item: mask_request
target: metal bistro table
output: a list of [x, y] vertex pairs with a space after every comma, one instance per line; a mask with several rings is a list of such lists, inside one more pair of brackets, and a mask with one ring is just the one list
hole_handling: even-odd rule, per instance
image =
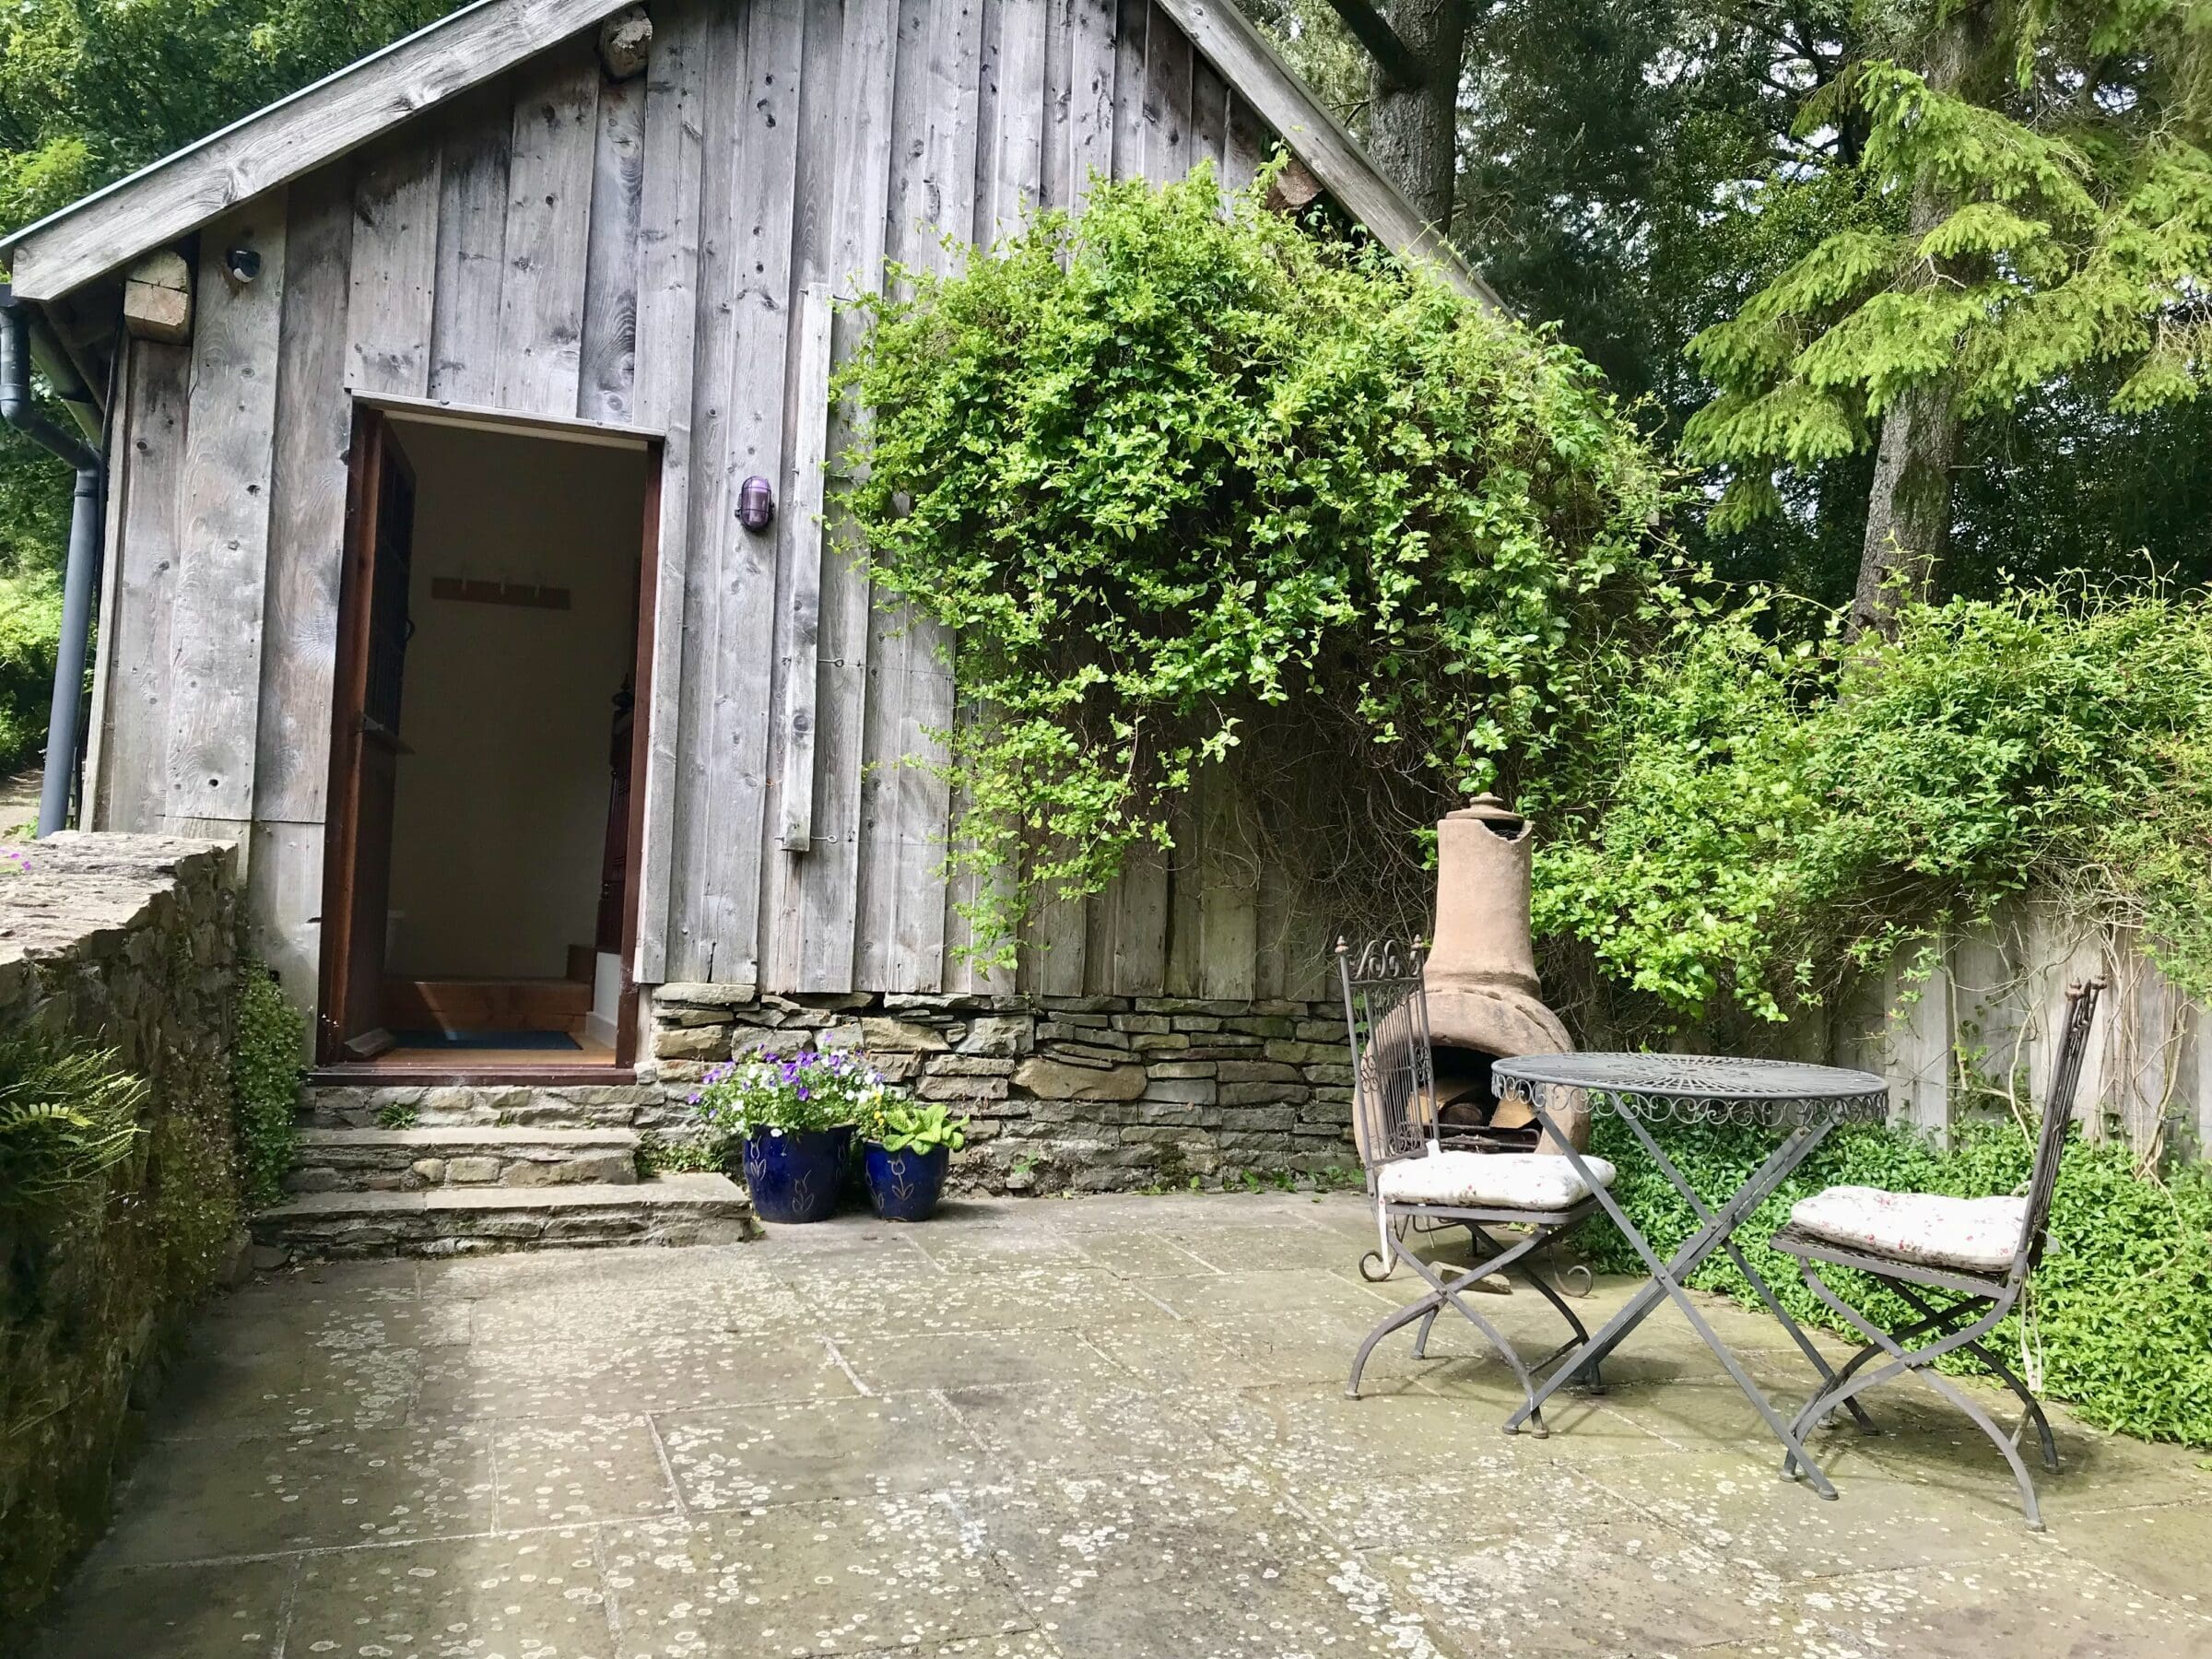
[[[1794, 1062], [1657, 1053], [1591, 1053], [1516, 1056], [1495, 1062], [1492, 1075], [1498, 1093], [1523, 1098], [1650, 1270], [1650, 1279], [1580, 1348], [1567, 1355], [1504, 1427], [1514, 1433], [1560, 1385], [1578, 1374], [1598, 1376], [1598, 1364], [1665, 1300], [1672, 1299], [1824, 1499], [1837, 1494], [1786, 1419], [1756, 1384], [1686, 1293], [1683, 1283], [1717, 1251], [1724, 1251], [1826, 1382], [1833, 1370], [1732, 1240], [1735, 1230], [1777, 1190], [1838, 1124], [1848, 1118], [1881, 1122], [1887, 1115], [1889, 1096], [1884, 1079], [1870, 1073]], [[1554, 1090], [1583, 1090], [1592, 1112], [1617, 1115], [1692, 1209], [1702, 1225], [1665, 1261], [1564, 1135], [1551, 1095]], [[1785, 1132], [1772, 1154], [1717, 1208], [1698, 1192], [1655, 1141], [1650, 1126], [1670, 1123], [1764, 1124]], [[1854, 1401], [1848, 1403], [1863, 1429], [1872, 1427]]]

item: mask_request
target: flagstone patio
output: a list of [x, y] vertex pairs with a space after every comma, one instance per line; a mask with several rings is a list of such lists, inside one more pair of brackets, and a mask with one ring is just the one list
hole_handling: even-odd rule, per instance
[[[252, 1285], [204, 1319], [195, 1353], [165, 1391], [111, 1534], [55, 1606], [41, 1652], [72, 1659], [329, 1654], [373, 1659], [658, 1659], [659, 1655], [968, 1654], [1012, 1659], [1403, 1654], [2212, 1654], [2212, 1477], [2198, 1454], [2108, 1438], [2055, 1414], [2066, 1470], [2045, 1482], [2046, 1535], [2025, 1531], [2001, 1460], [1916, 1384], [1873, 1396], [1885, 1436], [1828, 1439], [1837, 1504], [1778, 1479], [1772, 1440], [1671, 1309], [1611, 1363], [1607, 1397], [1565, 1399], [1547, 1441], [1498, 1432], [1513, 1396], [1502, 1368], [1447, 1319], [1425, 1363], [1397, 1336], [1376, 1354], [1363, 1400], [1346, 1400], [1342, 1378], [1360, 1334], [1406, 1287], [1359, 1282], [1367, 1211], [1351, 1196], [1194, 1195], [964, 1203], [912, 1230], [853, 1218], [735, 1247], [579, 1253], [328, 1267]], [[1712, 1314], [1775, 1390], [1803, 1399], [1804, 1363], [1763, 1321], [1718, 1304]], [[1535, 1347], [1554, 1339], [1550, 1312], [1526, 1292], [1483, 1305]], [[1601, 1283], [1585, 1305], [1601, 1314], [1626, 1288]]]

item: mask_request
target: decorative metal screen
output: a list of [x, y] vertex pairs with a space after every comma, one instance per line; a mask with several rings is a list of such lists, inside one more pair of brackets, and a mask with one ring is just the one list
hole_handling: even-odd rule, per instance
[[1420, 949], [1385, 938], [1371, 942], [1355, 956], [1348, 943], [1339, 942], [1337, 954], [1350, 1037], [1355, 1082], [1354, 1112], [1360, 1152], [1370, 1170], [1394, 1159], [1425, 1153], [1436, 1136], [1435, 1083]]

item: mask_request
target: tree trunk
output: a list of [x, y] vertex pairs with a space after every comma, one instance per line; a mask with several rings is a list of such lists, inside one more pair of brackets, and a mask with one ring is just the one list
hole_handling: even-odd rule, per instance
[[[1951, 530], [1951, 474], [1959, 448], [1960, 424], [1947, 377], [1913, 385], [1886, 409], [1883, 418], [1851, 623], [1853, 636], [1870, 630], [1893, 638], [1901, 604], [1935, 596]], [[1957, 92], [1964, 83], [1984, 36], [1981, 6], [1961, 5], [1938, 27], [1929, 42], [1924, 76], [1936, 91]], [[1917, 181], [1908, 209], [1908, 229], [1921, 237], [1947, 218], [1955, 204], [1931, 180]]]
[[1889, 406], [1884, 416], [1852, 616], [1852, 633], [1873, 631], [1893, 638], [1900, 604], [1932, 597], [1947, 547], [1951, 520], [1951, 470], [1957, 452], [1960, 423], [1952, 406], [1948, 384], [1940, 382], [1912, 388]]
[[1371, 71], [1368, 148], [1382, 172], [1404, 190], [1423, 220], [1441, 234], [1450, 230], [1456, 184], [1456, 108], [1468, 14], [1466, 0], [1396, 0], [1388, 11], [1388, 24], [1423, 71], [1420, 86], [1402, 87], [1378, 63]]

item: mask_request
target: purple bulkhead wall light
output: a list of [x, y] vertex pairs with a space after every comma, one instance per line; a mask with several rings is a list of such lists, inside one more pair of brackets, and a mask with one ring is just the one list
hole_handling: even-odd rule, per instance
[[737, 513], [740, 524], [749, 532], [759, 533], [766, 529], [771, 522], [774, 514], [774, 505], [771, 485], [765, 477], [755, 476], [747, 478], [740, 487]]

